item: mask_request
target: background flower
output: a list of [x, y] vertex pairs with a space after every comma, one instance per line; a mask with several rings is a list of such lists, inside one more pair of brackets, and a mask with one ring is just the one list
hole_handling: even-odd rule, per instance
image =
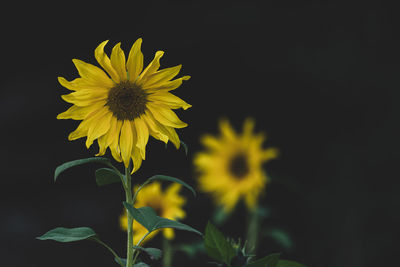
[[259, 195], [264, 191], [265, 186], [268, 181], [268, 177], [263, 168], [263, 164], [277, 156], [277, 151], [274, 147], [265, 149], [262, 147], [265, 139], [265, 134], [253, 134], [254, 123], [254, 119], [247, 119], [243, 125], [243, 134], [236, 133], [227, 120], [220, 121], [220, 130], [221, 134], [218, 138], [210, 135], [204, 135], [201, 140], [207, 151], [198, 153], [193, 160], [196, 168], [200, 173], [198, 180], [199, 186], [202, 191], [210, 193], [214, 197], [216, 204], [222, 206], [226, 212], [231, 211], [240, 199], [244, 199], [249, 209], [253, 209], [256, 206]]
[[[185, 218], [186, 214], [183, 208], [186, 202], [185, 198], [179, 194], [181, 188], [181, 184], [174, 183], [170, 185], [164, 190], [162, 190], [160, 182], [154, 182], [141, 189], [138, 195], [134, 206], [137, 208], [148, 206], [153, 208], [158, 216], [173, 220], [176, 220]], [[146, 234], [147, 230], [135, 220], [132, 226], [134, 231], [133, 239], [135, 244]], [[174, 238], [174, 230], [171, 228], [166, 228], [164, 229], [155, 231], [146, 237], [143, 242], [147, 241], [154, 237], [159, 231], [163, 232], [165, 238], [170, 239]], [[120, 218], [120, 224], [122, 229], [126, 231], [127, 229], [127, 216], [125, 208], [123, 214]], [[133, 190], [136, 191], [138, 186]]]

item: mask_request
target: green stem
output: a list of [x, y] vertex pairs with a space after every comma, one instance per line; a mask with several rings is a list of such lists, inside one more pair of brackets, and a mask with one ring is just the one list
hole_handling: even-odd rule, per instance
[[163, 267], [170, 267], [172, 266], [173, 252], [172, 247], [170, 242], [167, 238], [163, 237]]
[[[134, 250], [133, 249], [133, 231], [132, 226], [133, 222], [133, 218], [127, 210], [127, 221], [128, 219], [127, 226], [127, 262], [126, 267], [133, 267], [134, 262], [133, 259]], [[125, 190], [126, 198], [126, 202], [132, 205], [135, 203], [133, 203], [132, 194], [132, 180], [131, 173], [130, 175], [131, 169], [129, 165], [125, 170], [126, 185]]]
[[[133, 264], [135, 264], [136, 261], [139, 254], [140, 254], [140, 250], [138, 249], [134, 249], [134, 254], [136, 251], [136, 255], [135, 255], [133, 260]], [[137, 248], [141, 243], [150, 233], [151, 232], [147, 232], [138, 242], [136, 245]]]
[[258, 240], [259, 224], [259, 219], [257, 211], [257, 207], [252, 208], [254, 209], [249, 209], [248, 215], [247, 234], [247, 247], [254, 255], [256, 252]]

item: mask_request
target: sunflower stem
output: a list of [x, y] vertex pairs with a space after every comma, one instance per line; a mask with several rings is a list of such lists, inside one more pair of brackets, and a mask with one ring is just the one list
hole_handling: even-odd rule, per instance
[[248, 214], [247, 235], [247, 247], [251, 252], [251, 253], [255, 254], [257, 249], [259, 225], [259, 218], [257, 209], [257, 205], [256, 207], [248, 209]]
[[172, 247], [170, 242], [167, 238], [163, 237], [163, 267], [171, 267], [172, 265], [173, 252]]
[[[133, 231], [132, 226], [133, 222], [133, 218], [127, 210], [127, 221], [128, 219], [127, 228], [127, 262], [126, 267], [133, 267], [134, 261], [133, 257], [134, 253], [133, 244]], [[129, 166], [125, 168], [126, 186], [125, 190], [126, 198], [126, 202], [132, 205], [135, 203], [133, 203], [132, 192], [132, 181], [130, 164]]]

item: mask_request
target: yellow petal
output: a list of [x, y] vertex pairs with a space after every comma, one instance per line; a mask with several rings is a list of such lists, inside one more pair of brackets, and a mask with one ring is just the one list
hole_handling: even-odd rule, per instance
[[98, 154], [95, 155], [97, 156], [101, 156], [105, 154], [107, 147], [111, 145], [113, 141], [114, 137], [115, 139], [117, 135], [116, 134], [117, 119], [112, 116], [110, 122], [110, 127], [106, 134], [105, 134], [99, 138], [98, 139], [99, 150]]
[[177, 66], [163, 69], [156, 72], [148, 76], [144, 83], [144, 87], [159, 86], [166, 82], [170, 81], [172, 79], [180, 72], [182, 65]]
[[105, 54], [104, 49], [105, 45], [109, 42], [108, 41], [107, 39], [106, 41], [104, 41], [96, 48], [94, 53], [96, 59], [102, 68], [109, 74], [111, 78], [115, 83], [119, 83], [120, 81], [120, 79], [115, 69], [112, 67], [111, 62], [108, 56]]
[[124, 120], [123, 124], [121, 128], [120, 140], [120, 144], [121, 156], [126, 168], [129, 166], [130, 158], [132, 150], [132, 146], [134, 145], [134, 139], [131, 124], [132, 123], [128, 120]]
[[149, 109], [152, 114], [157, 121], [164, 125], [176, 128], [183, 128], [187, 126], [187, 124], [181, 121], [174, 112], [169, 109], [159, 105], [156, 106], [149, 102], [148, 107]]
[[114, 133], [115, 135], [110, 145], [110, 150], [114, 159], [119, 162], [122, 162], [121, 153], [119, 146], [120, 134], [123, 121], [117, 120], [117, 123], [115, 133]]
[[149, 132], [147, 126], [143, 120], [139, 117], [134, 119], [134, 126], [136, 129], [137, 137], [137, 141], [136, 146], [139, 148], [141, 156], [142, 156], [143, 160], [145, 159], [145, 153], [146, 147], [148, 140], [149, 136]]
[[223, 145], [218, 139], [213, 136], [206, 134], [208, 135], [203, 135], [201, 138], [201, 143], [208, 148], [214, 150], [218, 150], [223, 149], [224, 146]]
[[97, 102], [101, 101], [105, 102], [105, 100], [108, 96], [106, 93], [89, 90], [80, 90], [82, 91], [77, 91], [69, 94], [67, 95], [62, 95], [61, 98], [65, 101], [69, 103], [71, 103], [81, 107], [91, 105]]
[[185, 110], [191, 107], [193, 107], [180, 98], [170, 93], [166, 92], [159, 92], [161, 93], [156, 93], [148, 95], [148, 99], [151, 101], [155, 102], [155, 104], [159, 103], [164, 104], [170, 108], [175, 109], [179, 108], [183, 108]]
[[74, 105], [64, 112], [61, 113], [57, 115], [57, 119], [66, 119], [83, 120], [88, 115], [92, 112], [101, 108], [105, 103], [105, 101], [98, 101], [100, 102], [96, 102], [92, 105], [82, 107]]
[[152, 86], [146, 87], [145, 85], [141, 87], [149, 93], [158, 92], [167, 92], [175, 89], [179, 87], [182, 83], [185, 79], [185, 81], [190, 79], [190, 76], [183, 76], [183, 77], [176, 79], [172, 81], [166, 82], [160, 85], [158, 84]]
[[225, 119], [221, 119], [219, 123], [220, 130], [223, 136], [228, 139], [231, 140], [235, 140], [236, 138], [236, 134], [235, 132], [228, 121]]
[[167, 134], [165, 130], [164, 132], [159, 126], [158, 128], [159, 123], [155, 120], [151, 113], [147, 110], [146, 109], [145, 114], [142, 115], [142, 118], [145, 122], [148, 127], [149, 131], [150, 134], [155, 138], [164, 142], [165, 143], [167, 143], [169, 139]]
[[138, 147], [134, 147], [133, 151], [132, 149], [132, 153], [131, 157], [133, 162], [133, 169], [131, 173], [132, 174], [137, 171], [140, 167], [142, 163], [142, 158], [141, 153]]
[[86, 80], [82, 78], [77, 78], [71, 81], [67, 81], [66, 79], [62, 77], [58, 77], [58, 80], [61, 85], [67, 89], [75, 91], [89, 89], [96, 90], [109, 89], [105, 86], [97, 81], [95, 82]]
[[135, 82], [140, 73], [142, 72], [143, 68], [143, 55], [141, 51], [142, 38], [140, 38], [136, 40], [136, 41], [132, 46], [132, 47], [129, 53], [126, 67], [127, 67], [129, 79], [131, 82]]
[[77, 59], [72, 60], [78, 71], [80, 76], [84, 79], [90, 82], [99, 86], [99, 87], [103, 87], [110, 88], [114, 86], [113, 82], [109, 78], [105, 72], [99, 68], [93, 65]]
[[92, 145], [93, 141], [103, 135], [109, 130], [110, 126], [110, 122], [112, 115], [112, 113], [108, 111], [108, 108], [103, 108], [97, 115], [95, 119], [94, 118], [95, 122], [89, 127], [87, 140], [86, 141], [86, 147], [88, 148]]
[[120, 81], [124, 81], [127, 80], [127, 75], [125, 63], [125, 56], [124, 51], [120, 48], [121, 43], [117, 43], [112, 50], [111, 57], [111, 64], [112, 66], [119, 76], [120, 77]]
[[262, 158], [264, 162], [267, 161], [268, 161], [277, 157], [278, 157], [279, 153], [279, 150], [275, 148], [269, 148], [265, 150], [262, 153]]
[[83, 137], [86, 136], [90, 126], [93, 122], [93, 118], [96, 118], [96, 115], [104, 108], [102, 107], [99, 109], [94, 111], [87, 115], [87, 116], [79, 125], [76, 130], [70, 133], [68, 137], [68, 140], [72, 141]]
[[166, 131], [167, 129], [169, 139], [174, 145], [178, 150], [180, 147], [180, 141], [179, 137], [174, 128], [167, 126], [165, 126]]
[[174, 238], [175, 234], [174, 235], [174, 230], [171, 228], [167, 228], [163, 229], [163, 234], [165, 238], [170, 240]]
[[243, 135], [246, 136], [250, 136], [248, 137], [252, 136], [252, 134], [255, 124], [255, 120], [251, 118], [247, 118], [244, 123], [243, 126]]
[[154, 58], [149, 64], [143, 71], [138, 78], [137, 83], [140, 85], [144, 84], [144, 83], [148, 76], [152, 74], [158, 70], [160, 66], [160, 58], [163, 56], [164, 52], [162, 51], [157, 51]]

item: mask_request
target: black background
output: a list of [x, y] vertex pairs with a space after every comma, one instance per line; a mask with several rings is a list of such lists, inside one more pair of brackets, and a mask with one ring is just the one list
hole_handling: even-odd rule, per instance
[[[77, 58], [95, 64], [93, 50], [102, 40], [111, 39], [108, 48], [120, 41], [126, 52], [138, 37], [144, 38], [142, 49], [148, 64], [157, 49], [167, 51], [161, 62], [164, 68], [183, 63], [182, 73], [193, 78], [174, 93], [194, 106], [178, 115], [190, 126], [178, 132], [191, 149], [187, 158], [182, 151], [153, 140], [149, 141], [147, 158], [137, 175], [138, 181], [158, 173], [179, 177], [196, 186], [191, 162], [194, 152], [200, 150], [199, 138], [202, 133], [217, 133], [218, 118], [227, 116], [238, 129], [246, 117], [251, 116], [257, 119], [257, 131], [267, 131], [269, 138], [266, 145], [281, 149], [281, 157], [265, 166], [272, 176], [295, 183], [297, 190], [274, 182], [268, 189], [263, 202], [273, 210], [274, 217], [265, 223], [283, 227], [291, 234], [296, 245], [292, 251], [284, 251], [271, 240], [265, 239], [260, 248], [260, 254], [283, 251], [282, 257], [299, 261], [311, 267], [344, 267], [381, 266], [395, 259], [399, 237], [399, 188], [397, 162], [399, 155], [399, 100], [400, 42], [396, 20], [397, 10], [381, 1], [372, 2], [270, 1], [259, 2], [175, 1], [154, 1], [96, 2], [87, 5], [56, 1], [42, 6], [36, 1], [29, 4], [17, 3], [4, 8], [0, 20], [2, 35], [1, 47], [0, 114], [1, 127], [0, 230], [0, 266], [117, 266], [104, 248], [89, 242], [65, 244], [34, 240], [38, 236], [57, 226], [73, 227], [90, 226], [98, 232], [102, 239], [123, 254], [126, 235], [119, 229], [118, 220], [124, 195], [118, 184], [100, 188], [96, 187], [93, 173], [97, 166], [78, 167], [65, 172], [56, 184], [52, 180], [54, 168], [65, 161], [92, 156], [98, 151], [95, 146], [87, 150], [83, 139], [69, 143], [67, 136], [77, 125], [77, 121], [57, 121], [55, 116], [69, 106], [59, 96], [68, 92], [57, 83], [57, 75], [72, 80], [78, 75], [70, 59]], [[212, 207], [210, 199], [201, 193], [195, 199], [185, 192], [188, 199], [186, 223], [203, 231]], [[239, 208], [223, 230], [228, 235], [238, 238], [244, 234], [243, 210]], [[177, 253], [174, 266], [206, 266], [208, 258], [200, 258], [195, 262]], [[176, 242], [199, 238], [191, 234], [178, 232]], [[151, 245], [159, 246], [157, 238]]]

